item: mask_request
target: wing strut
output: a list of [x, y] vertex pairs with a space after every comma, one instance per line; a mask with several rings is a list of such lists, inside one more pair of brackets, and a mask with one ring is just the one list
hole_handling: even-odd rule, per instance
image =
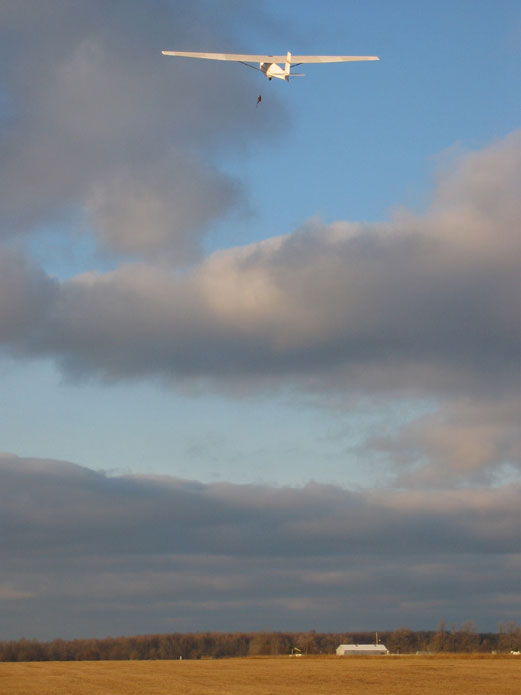
[[251, 68], [258, 71], [262, 72], [263, 71], [259, 69], [261, 68], [258, 68], [250, 63], [243, 61], [238, 61], [239, 63], [243, 65]]

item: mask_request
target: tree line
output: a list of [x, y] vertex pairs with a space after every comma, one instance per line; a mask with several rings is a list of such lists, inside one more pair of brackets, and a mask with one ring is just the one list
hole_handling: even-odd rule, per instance
[[[236, 657], [264, 655], [287, 655], [297, 649], [303, 654], [334, 654], [338, 644], [351, 643], [367, 644], [375, 642], [375, 632], [323, 633], [310, 631], [297, 633], [266, 632], [246, 633], [232, 633], [218, 632], [164, 634], [96, 639], [55, 640], [46, 642], [27, 639], [0, 642], [0, 661], [52, 661], [194, 659]], [[406, 627], [378, 633], [378, 638], [391, 652], [404, 654], [420, 652], [433, 653], [445, 652], [476, 653], [521, 651], [521, 628], [514, 622], [500, 624], [498, 633], [478, 633], [475, 626], [470, 620], [462, 625], [448, 628], [442, 621], [436, 631], [414, 631]]]

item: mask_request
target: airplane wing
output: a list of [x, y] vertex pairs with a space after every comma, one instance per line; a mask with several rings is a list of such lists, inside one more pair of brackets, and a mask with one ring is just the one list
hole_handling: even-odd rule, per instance
[[340, 62], [363, 61], [370, 61], [379, 60], [379, 57], [375, 56], [333, 56], [305, 55], [301, 56], [295, 55], [291, 55], [291, 63], [325, 63]]
[[248, 54], [207, 53], [187, 52], [167, 51], [162, 51], [162, 55], [168, 55], [172, 56], [196, 58], [205, 59], [226, 61], [245, 62], [284, 62], [287, 56], [252, 55]]
[[[241, 54], [215, 53], [182, 52], [174, 51], [168, 51], [162, 50], [163, 55], [214, 60], [242, 62], [275, 63], [281, 63], [286, 62], [287, 55], [263, 55]], [[375, 56], [298, 56], [292, 55], [290, 63], [317, 63], [340, 62], [357, 61], [380, 60]]]

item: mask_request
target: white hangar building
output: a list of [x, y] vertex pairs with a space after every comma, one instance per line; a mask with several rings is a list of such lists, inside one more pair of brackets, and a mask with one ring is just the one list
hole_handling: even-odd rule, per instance
[[336, 654], [340, 656], [353, 655], [385, 655], [389, 653], [388, 649], [382, 644], [340, 644], [336, 650]]

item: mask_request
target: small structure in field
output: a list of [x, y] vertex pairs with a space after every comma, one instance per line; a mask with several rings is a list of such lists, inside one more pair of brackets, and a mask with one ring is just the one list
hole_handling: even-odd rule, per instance
[[385, 655], [389, 653], [388, 649], [382, 644], [340, 644], [336, 650], [336, 654], [340, 656], [355, 655]]

